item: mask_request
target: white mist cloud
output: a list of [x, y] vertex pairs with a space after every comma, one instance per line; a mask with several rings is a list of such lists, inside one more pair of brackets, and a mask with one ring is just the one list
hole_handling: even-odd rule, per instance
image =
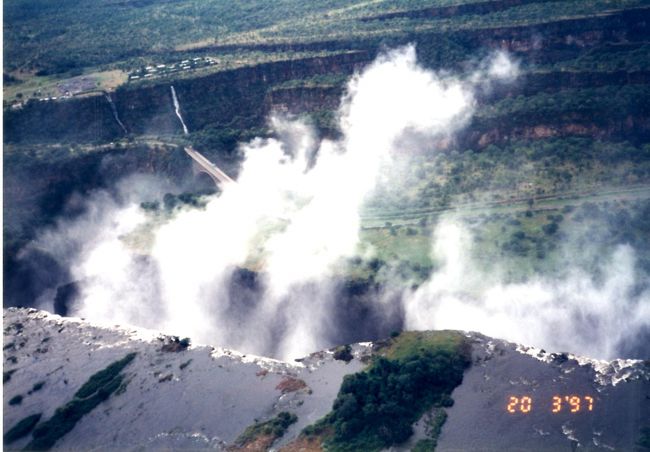
[[[84, 203], [84, 212], [73, 221], [59, 221], [54, 227], [43, 232], [32, 246], [56, 258], [60, 264], [68, 268], [72, 280], [80, 283], [80, 295], [75, 306], [75, 315], [111, 324], [126, 323], [152, 328], [158, 325], [158, 314], [155, 301], [157, 280], [150, 267], [144, 264], [143, 258], [125, 244], [123, 237], [143, 224], [146, 218], [138, 205], [141, 199], [150, 199], [168, 187], [151, 177], [143, 176], [126, 177], [118, 183], [113, 194], [106, 191], [100, 191], [90, 194]], [[42, 307], [52, 309], [51, 305]]]
[[[430, 136], [450, 133], [469, 119], [474, 103], [470, 85], [457, 79], [443, 79], [417, 65], [413, 46], [385, 54], [350, 81], [340, 111], [342, 139], [337, 142], [326, 140], [317, 145], [307, 125], [276, 118], [271, 121], [280, 139], [258, 140], [243, 147], [246, 156], [237, 185], [225, 187], [223, 194], [212, 201], [204, 212], [187, 212], [158, 233], [153, 255], [159, 263], [163, 282], [163, 297], [169, 330], [191, 331], [202, 341], [229, 340], [214, 336], [215, 325], [227, 330], [229, 324], [216, 307], [206, 310], [206, 294], [223, 280], [233, 265], [242, 265], [262, 228], [272, 231], [261, 245], [267, 289], [258, 309], [251, 315], [250, 328], [255, 331], [240, 347], [261, 351], [278, 321], [283, 323], [284, 333], [277, 353], [286, 357], [307, 353], [317, 346], [322, 323], [327, 316], [332, 294], [327, 281], [336, 264], [356, 251], [360, 224], [359, 211], [366, 196], [373, 189], [381, 166], [389, 162], [396, 140], [411, 131]], [[308, 169], [310, 158], [317, 146], [319, 154], [314, 166]]]
[[406, 329], [456, 329], [474, 331], [528, 345], [534, 345], [557, 351], [567, 351], [601, 359], [615, 358], [622, 342], [633, 340], [640, 329], [650, 327], [650, 293], [634, 294], [636, 280], [634, 251], [628, 246], [619, 246], [603, 270], [604, 280], [595, 283], [592, 276], [579, 269], [568, 269], [564, 278], [540, 278], [525, 283], [509, 284], [499, 282], [493, 267], [489, 274], [474, 264], [470, 257], [471, 237], [463, 227], [453, 221], [442, 221], [435, 231], [432, 251], [434, 259], [442, 261], [442, 267], [424, 284], [405, 299]]
[[493, 58], [490, 60], [487, 75], [490, 77], [507, 81], [516, 78], [519, 74], [519, 66], [517, 62], [509, 57], [507, 53], [501, 51], [494, 54]]
[[[339, 112], [342, 139], [319, 141], [307, 124], [282, 118], [270, 119], [277, 139], [257, 139], [241, 147], [245, 157], [237, 183], [224, 186], [220, 196], [212, 198], [203, 210], [184, 210], [156, 231], [151, 253], [144, 261], [119, 238], [143, 222], [133, 201], [111, 211], [113, 216], [106, 214], [92, 228], [100, 231], [82, 244], [72, 267], [74, 277], [83, 280], [83, 294], [74, 312], [94, 320], [108, 320], [159, 328], [174, 334], [190, 336], [194, 341], [233, 347], [248, 352], [272, 354], [286, 358], [299, 356], [322, 347], [322, 338], [332, 301], [333, 288], [330, 279], [340, 261], [355, 254], [359, 240], [360, 208], [374, 187], [383, 165], [390, 165], [399, 142], [402, 148], [409, 135], [430, 139], [449, 136], [467, 123], [474, 109], [475, 84], [502, 77], [509, 71], [490, 68], [507, 66], [507, 60], [483, 63], [478, 71], [463, 79], [426, 70], [417, 64], [414, 46], [407, 46], [384, 54], [349, 81]], [[263, 270], [266, 290], [254, 310], [234, 322], [232, 312], [237, 300], [231, 298], [227, 288], [234, 268], [253, 261]], [[147, 316], [149, 309], [157, 315]]]

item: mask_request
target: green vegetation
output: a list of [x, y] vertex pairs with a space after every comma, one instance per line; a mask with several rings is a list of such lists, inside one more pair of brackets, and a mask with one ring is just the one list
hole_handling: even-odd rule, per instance
[[187, 192], [178, 194], [166, 193], [163, 197], [162, 204], [158, 201], [149, 201], [143, 202], [139, 205], [143, 210], [153, 212], [160, 212], [162, 207], [167, 214], [177, 208], [185, 207], [202, 208], [207, 204], [207, 201], [203, 195], [212, 194], [216, 191], [211, 189], [200, 193], [191, 193]]
[[[457, 14], [447, 18], [437, 18], [425, 15], [419, 18], [417, 14], [409, 14], [381, 20], [366, 20], [387, 10], [388, 2], [376, 2], [361, 6], [352, 6], [333, 11], [325, 15], [315, 15], [304, 17], [299, 21], [289, 19], [279, 24], [257, 30], [255, 34], [249, 33], [234, 34], [221, 41], [227, 43], [250, 44], [292, 42], [310, 42], [327, 39], [338, 40], [364, 40], [383, 38], [395, 38], [415, 33], [432, 32], [452, 32], [461, 30], [515, 26], [531, 26], [550, 22], [594, 15], [602, 12], [644, 6], [643, 0], [619, 1], [593, 1], [537, 2], [487, 14]], [[390, 2], [393, 10], [411, 11], [415, 12], [422, 8], [442, 5], [440, 1], [422, 1], [405, 4]]]
[[[529, 198], [511, 204], [461, 208], [453, 213], [453, 218], [471, 234], [469, 256], [477, 269], [490, 267], [498, 260], [503, 281], [519, 282], [535, 275], [547, 275], [562, 276], [567, 268], [579, 267], [597, 276], [603, 270], [618, 245], [628, 245], [635, 249], [638, 270], [650, 275], [650, 263], [647, 258], [650, 252], [647, 237], [650, 218], [650, 197], [647, 186], [635, 189], [570, 194], [565, 197], [535, 200]], [[373, 247], [382, 258], [374, 268], [381, 268], [388, 261], [398, 262], [395, 274], [400, 275], [404, 281], [423, 281], [439, 264], [431, 254], [432, 229], [423, 225], [416, 236], [406, 235], [404, 226], [398, 229], [397, 236], [391, 236], [388, 227], [362, 230], [362, 247]], [[378, 278], [380, 274], [366, 262], [352, 267], [353, 274], [359, 273], [367, 278]], [[433, 225], [447, 212], [442, 211], [429, 217]], [[392, 220], [411, 224], [408, 218]], [[395, 244], [407, 244], [400, 247]]]
[[[297, 20], [307, 14], [321, 14], [331, 8], [346, 3], [341, 1], [329, 1], [317, 5], [305, 4], [291, 0], [285, 0], [272, 5], [258, 0], [245, 4], [206, 3], [194, 0], [161, 4], [147, 1], [135, 7], [129, 4], [62, 1], [55, 8], [43, 1], [23, 0], [5, 6], [4, 11], [8, 22], [13, 25], [7, 29], [8, 52], [6, 60], [11, 63], [8, 71], [18, 68], [38, 69], [41, 75], [77, 71], [89, 65], [104, 65], [120, 61], [138, 62], [144, 64], [161, 55], [170, 55], [177, 50], [190, 49], [195, 46], [212, 45], [235, 33], [248, 33], [259, 28], [273, 25], [288, 18]], [[30, 42], [24, 42], [25, 36], [31, 36]]]
[[276, 90], [300, 88], [317, 88], [338, 87], [342, 87], [347, 81], [349, 77], [339, 74], [322, 74], [306, 78], [289, 80], [281, 83], [272, 87], [272, 90]]
[[112, 143], [98, 146], [76, 144], [29, 145], [19, 146], [5, 145], [3, 154], [4, 164], [14, 169], [5, 179], [5, 187], [11, 184], [19, 184], [25, 174], [39, 174], [48, 179], [48, 183], [43, 185], [36, 183], [25, 189], [32, 201], [25, 203], [6, 203], [4, 207], [6, 220], [3, 225], [5, 268], [20, 265], [15, 260], [16, 252], [33, 237], [34, 231], [52, 224], [56, 216], [60, 214], [72, 193], [87, 193], [93, 189], [108, 187], [124, 175], [124, 166], [141, 167], [152, 163], [158, 167], [168, 171], [168, 175], [191, 174], [190, 167], [191, 163], [183, 151], [174, 145], [142, 140], [137, 142]]
[[253, 425], [249, 427], [239, 436], [235, 442], [236, 445], [241, 446], [252, 443], [260, 437], [263, 436], [269, 437], [268, 442], [269, 446], [277, 439], [283, 436], [289, 426], [297, 422], [297, 417], [295, 414], [287, 412], [281, 412], [274, 418], [265, 422], [257, 422]]
[[24, 396], [19, 394], [13, 397], [9, 400], [9, 405], [16, 406], [14, 405], [19, 405], [21, 404], [24, 397]]
[[11, 376], [15, 373], [17, 369], [11, 369], [13, 370], [4, 371], [3, 374], [3, 384], [4, 384], [11, 380]]
[[[399, 225], [394, 226], [389, 226], [364, 229], [361, 233], [362, 240], [366, 244], [371, 244], [377, 251], [376, 258], [380, 261], [375, 263], [374, 267], [381, 267], [386, 262], [399, 262], [396, 270], [405, 277], [414, 276], [426, 276], [431, 270], [430, 247], [430, 234], [428, 229], [421, 229], [417, 235], [406, 235], [406, 228]], [[373, 268], [372, 262], [368, 265]]]
[[335, 360], [341, 360], [347, 362], [351, 361], [353, 358], [352, 352], [351, 354], [352, 349], [350, 345], [343, 345], [345, 346], [340, 346], [336, 348], [334, 352], [333, 357]]
[[89, 380], [75, 393], [75, 398], [83, 399], [95, 394], [118, 377], [120, 372], [135, 358], [136, 354], [135, 352], [127, 354], [124, 358], [113, 363], [104, 369], [91, 376]]
[[[325, 448], [332, 451], [352, 451], [356, 450], [373, 451], [403, 443], [412, 435], [412, 424], [434, 407], [450, 406], [453, 402], [450, 396], [452, 390], [462, 382], [463, 372], [470, 363], [469, 347], [460, 333], [452, 332], [429, 332], [425, 333], [405, 333], [387, 341], [383, 349], [367, 370], [345, 377], [330, 413], [316, 424], [305, 429], [304, 435], [326, 435]], [[434, 441], [445, 418], [439, 418], [437, 430], [431, 429]]]
[[[536, 1], [491, 11], [476, 11], [471, 7], [447, 17], [431, 15], [423, 11], [455, 4], [476, 3], [469, 0], [451, 2], [447, 0], [392, 1], [384, 0], [374, 2], [331, 0], [310, 4], [293, 0], [283, 0], [270, 5], [261, 0], [253, 0], [244, 5], [194, 0], [160, 3], [147, 0], [134, 5], [127, 2], [106, 3], [62, 1], [54, 8], [43, 0], [19, 0], [3, 5], [8, 25], [5, 31], [5, 73], [6, 99], [20, 100], [35, 93], [39, 97], [56, 94], [60, 80], [83, 75], [92, 78], [103, 89], [111, 89], [125, 80], [127, 72], [145, 74], [145, 67], [174, 64], [179, 71], [167, 75], [175, 78], [186, 76], [178, 64], [183, 61], [194, 62], [208, 58], [216, 63], [205, 70], [219, 70], [264, 62], [305, 56], [312, 52], [324, 52], [323, 48], [347, 50], [409, 40], [431, 33], [437, 34], [435, 45], [423, 53], [430, 62], [457, 62], [470, 57], [476, 46], [452, 33], [464, 30], [544, 24], [574, 18], [578, 19], [643, 6], [644, 0]], [[643, 49], [636, 49], [627, 56], [606, 64], [606, 69], [627, 67], [647, 60]], [[611, 60], [597, 50], [576, 63], [574, 67], [591, 69]], [[201, 75], [205, 69], [192, 69], [193, 73]]]
[[615, 71], [625, 71], [629, 72], [644, 71], [650, 70], [650, 44], [641, 42], [642, 43], [626, 43], [606, 44], [588, 49], [576, 58], [554, 63], [546, 69], [551, 70], [590, 71], [600, 71], [604, 72]]
[[426, 447], [433, 451], [437, 444], [437, 439], [441, 432], [443, 426], [447, 418], [447, 413], [441, 408], [435, 410], [432, 417], [427, 420], [426, 431], [428, 438], [424, 440], [419, 441], [416, 445], [416, 451], [419, 443], [421, 447]]
[[256, 127], [247, 129], [234, 128], [226, 126], [220, 127], [207, 126], [206, 128], [191, 134], [190, 139], [194, 147], [199, 150], [220, 150], [224, 153], [231, 153], [236, 149], [239, 143], [249, 141], [257, 137], [267, 136], [270, 132], [265, 128]]
[[637, 445], [643, 450], [650, 450], [650, 427], [645, 427], [641, 429], [639, 438], [637, 442]]
[[459, 358], [465, 359], [469, 357], [469, 345], [466, 341], [466, 339], [461, 333], [454, 331], [427, 331], [425, 332], [403, 332], [394, 338], [384, 343], [384, 347], [379, 349], [379, 354], [388, 359], [402, 361], [418, 355], [420, 352], [429, 351], [439, 351], [450, 355], [457, 354]]
[[424, 439], [417, 442], [412, 450], [412, 452], [433, 452], [435, 451], [436, 441], [429, 439]]
[[592, 190], [596, 187], [609, 186], [621, 186], [650, 183], [650, 145], [619, 141], [606, 141], [585, 137], [563, 137], [534, 140], [511, 141], [503, 144], [491, 144], [482, 149], [459, 151], [453, 150], [412, 157], [394, 171], [402, 177], [393, 177], [399, 184], [379, 186], [374, 196], [370, 199], [364, 216], [369, 219], [376, 219], [382, 227], [388, 221], [399, 225], [391, 211], [402, 217], [409, 215], [416, 219], [448, 207], [493, 202], [507, 202], [565, 194], [576, 191]]
[[56, 441], [72, 430], [78, 421], [86, 414], [90, 412], [101, 403], [109, 398], [123, 383], [124, 375], [120, 373], [135, 357], [137, 353], [130, 353], [120, 360], [116, 361], [104, 369], [91, 376], [87, 382], [76, 392], [74, 398], [64, 406], [58, 408], [50, 419], [37, 426], [33, 432], [33, 439], [27, 446], [27, 450], [47, 450], [54, 446]]
[[419, 440], [415, 445], [412, 451], [415, 452], [434, 452], [437, 445], [437, 439], [441, 432], [442, 427], [448, 417], [443, 408], [436, 408], [431, 416], [426, 420], [425, 433], [426, 431], [427, 438]]
[[611, 200], [605, 199], [598, 202], [581, 201], [546, 207], [537, 211], [520, 211], [516, 213], [487, 215], [470, 226], [474, 239], [473, 258], [479, 267], [488, 265], [497, 255], [503, 265], [506, 279], [520, 281], [535, 274], [555, 274], [559, 276], [568, 268], [577, 265], [595, 275], [599, 275], [617, 245], [631, 245], [636, 251], [638, 269], [644, 272], [650, 272], [650, 266], [646, 257], [648, 252], [646, 223], [650, 217], [650, 199], [635, 200], [617, 199], [617, 195], [612, 195]]
[[546, 124], [558, 122], [562, 119], [562, 114], [570, 113], [575, 118], [585, 117], [590, 119], [590, 123], [611, 124], [614, 119], [625, 119], [629, 115], [647, 114], [650, 102], [650, 88], [646, 85], [623, 85], [621, 86], [605, 86], [596, 88], [563, 90], [555, 93], [541, 93], [529, 96], [521, 96], [506, 98], [482, 109], [477, 112], [477, 119], [490, 118], [508, 118], [510, 125], [528, 124], [531, 119], [544, 120]]
[[[440, 217], [452, 212], [467, 228], [473, 237], [472, 256], [481, 267], [497, 260], [506, 265], [507, 276], [518, 281], [532, 275], [565, 270], [568, 256], [584, 255], [584, 251], [595, 247], [585, 247], [583, 237], [591, 237], [590, 244], [601, 243], [597, 253], [584, 257], [586, 268], [593, 269], [607, 259], [616, 245], [628, 243], [638, 249], [642, 261], [646, 248], [644, 240], [650, 182], [650, 145], [598, 140], [592, 138], [564, 137], [533, 140], [514, 141], [477, 150], [439, 152], [414, 156], [395, 170], [397, 184], [380, 186], [366, 208], [362, 233], [362, 248], [371, 247], [382, 262], [398, 261], [405, 279], [423, 280], [437, 264], [431, 257], [431, 241], [432, 227]], [[583, 252], [577, 254], [566, 249], [574, 243], [581, 244]]]
[[206, 200], [202, 198], [201, 194], [187, 193], [182, 193], [178, 195], [168, 193], [163, 196], [163, 204], [166, 210], [169, 211], [181, 206], [203, 207], [207, 204]]
[[20, 421], [6, 432], [3, 437], [4, 444], [10, 444], [15, 441], [29, 434], [36, 425], [42, 416], [42, 413], [39, 413], [28, 416]]

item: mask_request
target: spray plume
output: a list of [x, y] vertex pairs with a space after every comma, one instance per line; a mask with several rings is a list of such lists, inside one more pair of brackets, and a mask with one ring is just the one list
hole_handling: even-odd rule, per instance
[[[158, 232], [152, 254], [160, 270], [166, 329], [191, 332], [198, 340], [232, 344], [242, 349], [295, 357], [317, 348], [332, 297], [332, 287], [328, 282], [338, 263], [356, 253], [360, 223], [359, 212], [366, 196], [373, 188], [381, 167], [389, 163], [397, 141], [405, 134], [416, 133], [432, 137], [449, 134], [469, 119], [474, 103], [471, 84], [455, 79], [443, 79], [417, 65], [413, 46], [384, 54], [349, 82], [339, 113], [342, 139], [317, 141], [307, 124], [274, 117], [270, 123], [282, 139], [256, 140], [242, 147], [246, 156], [236, 185], [226, 186], [221, 196], [210, 202], [204, 211], [184, 212]], [[243, 321], [247, 334], [234, 340], [226, 311], [232, 302], [222, 289], [235, 266], [244, 265], [254, 245], [261, 247], [266, 289], [258, 308]], [[284, 332], [275, 346], [270, 345], [279, 324]], [[315, 151], [319, 157], [311, 168], [309, 161]]]
[[[71, 269], [74, 279], [84, 282], [73, 313], [98, 321], [132, 323], [192, 337], [194, 341], [233, 347], [246, 352], [292, 358], [326, 346], [337, 268], [345, 259], [355, 255], [359, 245], [360, 209], [382, 172], [405, 143], [434, 143], [451, 135], [466, 124], [475, 109], [474, 91], [486, 89], [493, 79], [511, 79], [517, 75], [517, 66], [503, 54], [497, 54], [465, 78], [438, 74], [418, 66], [412, 45], [385, 53], [349, 81], [339, 112], [341, 139], [319, 141], [307, 123], [279, 117], [270, 119], [277, 138], [254, 140], [240, 147], [245, 156], [237, 183], [228, 185], [201, 210], [182, 210], [154, 232], [154, 242], [147, 257], [138, 256], [120, 237], [144, 223], [133, 201], [125, 203], [96, 218], [94, 238], [79, 245]], [[561, 283], [541, 280], [520, 286], [485, 282], [485, 275], [475, 271], [466, 256], [462, 229], [444, 222], [435, 234], [435, 252], [446, 264], [419, 289], [403, 296], [407, 328], [449, 328], [472, 329], [510, 339], [608, 357], [621, 337], [606, 343], [596, 341], [590, 333], [565, 334], [565, 342], [559, 339], [571, 325], [593, 325], [615, 337], [625, 319], [632, 318], [640, 325], [648, 318], [647, 301], [622, 306], [613, 316], [608, 309], [610, 298], [630, 288], [626, 272], [633, 263], [633, 253], [624, 247], [614, 257], [614, 264], [623, 267], [602, 285], [595, 285], [579, 272]], [[236, 269], [249, 265], [261, 268], [262, 290], [252, 305], [242, 307], [239, 298], [229, 290]], [[175, 109], [180, 108], [172, 88]], [[586, 319], [577, 324], [565, 319]]]
[[471, 257], [472, 238], [460, 222], [448, 218], [439, 223], [433, 235], [432, 258], [443, 266], [424, 284], [405, 298], [406, 328], [418, 330], [429, 329], [453, 329], [470, 330], [528, 345], [534, 345], [560, 351], [569, 351], [600, 359], [615, 359], [622, 345], [636, 342], [639, 332], [650, 330], [650, 291], [636, 292], [637, 282], [634, 250], [628, 245], [618, 246], [601, 272], [606, 277], [599, 282], [578, 267], [566, 269], [564, 278], [539, 278], [523, 283], [502, 283], [498, 267], [492, 267], [488, 273], [475, 264]]

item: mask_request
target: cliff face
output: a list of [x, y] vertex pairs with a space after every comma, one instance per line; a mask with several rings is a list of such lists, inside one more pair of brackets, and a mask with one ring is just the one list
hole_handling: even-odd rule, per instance
[[[172, 186], [182, 184], [187, 178], [192, 178], [191, 163], [182, 149], [171, 146], [156, 146], [134, 145], [127, 147], [108, 146], [89, 152], [71, 151], [66, 148], [57, 150], [61, 155], [55, 159], [35, 156], [35, 152], [9, 152], [4, 155], [5, 172], [3, 183], [4, 243], [4, 305], [24, 306], [33, 304], [41, 290], [48, 288], [56, 289], [58, 285], [71, 279], [52, 257], [35, 250], [19, 250], [36, 236], [36, 231], [49, 225], [60, 215], [76, 215], [85, 207], [78, 201], [93, 190], [104, 189], [111, 190], [118, 181], [131, 174], [154, 174], [159, 178], [169, 181]], [[55, 153], [55, 149], [49, 149], [46, 153]]]
[[336, 110], [340, 103], [341, 98], [344, 93], [343, 87], [339, 86], [316, 87], [292, 87], [276, 89], [269, 92], [266, 97], [265, 101], [268, 111], [277, 111], [293, 113], [297, 113], [312, 112], [322, 110]]
[[[462, 49], [462, 55], [479, 54], [491, 49], [507, 50], [529, 63], [543, 64], [574, 59], [590, 48], [606, 43], [613, 45], [635, 45], [648, 39], [649, 8], [639, 8], [589, 17], [582, 17], [521, 26], [476, 28], [463, 31], [407, 34], [391, 38], [348, 41], [238, 46], [210, 46], [200, 50], [215, 52], [242, 50], [274, 51], [356, 49], [335, 55], [261, 64], [251, 67], [225, 71], [202, 77], [118, 89], [112, 96], [117, 114], [130, 134], [173, 134], [183, 132], [173, 110], [170, 83], [175, 87], [184, 117], [191, 131], [226, 127], [243, 129], [262, 126], [271, 106], [294, 104], [296, 109], [320, 110], [334, 106], [339, 94], [337, 90], [324, 91], [308, 90], [272, 91], [273, 86], [282, 82], [325, 74], [350, 74], [357, 68], [368, 62], [384, 47], [416, 42], [420, 61], [427, 66], [449, 68], [461, 64], [462, 59], [452, 51], [447, 53], [441, 49]], [[124, 137], [125, 132], [115, 119], [107, 97], [101, 94], [96, 96], [53, 102], [30, 101], [23, 108], [5, 110], [5, 142], [104, 142]], [[525, 95], [543, 90], [552, 91], [568, 86], [596, 86], [615, 83], [648, 83], [648, 72], [629, 73], [572, 73], [558, 72], [548, 74], [531, 74], [524, 85], [513, 90]], [[494, 8], [505, 2], [501, 0], [467, 7]]]
[[[318, 352], [291, 364], [204, 345], [196, 345], [150, 331], [92, 325], [78, 319], [61, 318], [41, 311], [12, 308], [4, 311], [4, 421], [5, 449], [20, 449], [30, 444], [62, 449], [134, 450], [156, 448], [238, 450], [292, 449], [307, 440], [299, 435], [302, 429], [328, 414], [345, 375], [363, 371], [389, 341], [352, 345], [346, 355], [331, 350]], [[438, 438], [439, 450], [568, 450], [578, 448], [593, 450], [632, 450], [649, 415], [650, 373], [647, 364], [639, 361], [598, 362], [565, 354], [553, 354], [470, 333], [464, 335], [471, 347], [472, 363], [451, 396], [456, 402], [447, 410], [447, 419]], [[282, 412], [297, 416], [279, 435], [242, 442], [240, 435], [249, 427], [275, 418]], [[405, 449], [426, 436], [426, 415], [415, 424], [414, 434], [400, 449]], [[16, 426], [24, 419], [37, 419], [19, 435]], [[308, 440], [319, 451], [319, 438]], [[563, 396], [580, 398], [569, 403]], [[553, 396], [562, 398], [555, 407]]]
[[608, 121], [607, 124], [599, 124], [594, 122], [592, 118], [585, 115], [576, 115], [576, 117], [568, 119], [562, 118], [548, 118], [544, 120], [537, 118], [527, 125], [507, 124], [499, 124], [497, 120], [480, 123], [468, 133], [462, 135], [457, 142], [467, 146], [482, 148], [490, 144], [501, 143], [513, 140], [532, 140], [555, 137], [574, 136], [592, 137], [598, 139], [613, 139], [624, 140], [633, 137], [632, 141], [644, 142], [650, 138], [650, 120], [646, 118], [639, 118], [631, 115], [626, 118]]
[[[174, 85], [180, 104], [182, 113], [190, 131], [200, 130], [208, 126], [217, 127], [245, 128], [263, 125], [269, 111], [265, 99], [269, 86], [285, 81], [323, 74], [351, 74], [356, 67], [369, 61], [373, 57], [366, 52], [354, 52], [330, 56], [261, 64], [256, 66], [221, 72], [198, 78], [159, 83], [154, 85], [119, 89], [111, 95], [118, 115], [128, 132], [136, 135], [149, 134], [169, 134], [182, 133], [182, 128], [174, 112], [170, 84]], [[124, 137], [124, 132], [114, 117], [110, 104], [104, 94], [90, 97], [52, 102], [29, 101], [23, 108], [5, 111], [5, 141], [10, 143], [33, 142], [103, 142]]]
[[643, 41], [648, 35], [647, 21], [650, 16], [650, 9], [643, 7], [641, 8], [613, 12], [591, 17], [570, 18], [535, 24], [518, 26], [477, 29], [459, 32], [456, 36], [470, 44], [506, 50], [519, 54], [526, 54], [538, 63], [573, 58], [586, 49], [603, 42], [620, 43]]
[[[4, 163], [12, 171], [6, 171], [3, 184], [4, 192], [3, 208], [5, 213], [5, 226], [12, 230], [22, 224], [20, 212], [33, 213], [40, 210], [47, 216], [61, 211], [67, 198], [74, 192], [82, 195], [93, 189], [109, 187], [126, 175], [134, 173], [149, 174], [157, 174], [174, 181], [180, 181], [184, 178], [191, 176], [191, 163], [184, 155], [182, 149], [172, 146], [156, 146], [134, 145], [126, 147], [107, 146], [87, 152], [64, 149], [57, 158], [37, 157], [38, 145], [30, 152], [11, 152], [5, 154]], [[27, 217], [25, 221], [34, 223], [35, 219]]]
[[6, 110], [4, 116], [4, 140], [9, 143], [28, 142], [106, 142], [123, 136], [123, 132], [113, 117], [109, 103], [103, 95], [59, 101], [41, 101], [31, 100], [20, 109]]
[[650, 84], [650, 71], [636, 71], [632, 72], [624, 71], [601, 72], [589, 71], [550, 71], [548, 72], [539, 72], [525, 73], [514, 82], [496, 85], [489, 91], [479, 95], [482, 102], [488, 102], [507, 97], [520, 96], [529, 96], [539, 93], [552, 93], [572, 89], [591, 88], [607, 86], [642, 85]]

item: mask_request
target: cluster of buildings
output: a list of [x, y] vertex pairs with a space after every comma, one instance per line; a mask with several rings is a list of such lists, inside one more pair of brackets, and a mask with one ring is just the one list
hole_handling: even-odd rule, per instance
[[176, 63], [153, 65], [144, 67], [129, 73], [128, 80], [133, 81], [163, 76], [173, 73], [193, 70], [199, 68], [210, 66], [218, 64], [218, 60], [211, 57], [197, 57], [190, 59], [186, 59]]

